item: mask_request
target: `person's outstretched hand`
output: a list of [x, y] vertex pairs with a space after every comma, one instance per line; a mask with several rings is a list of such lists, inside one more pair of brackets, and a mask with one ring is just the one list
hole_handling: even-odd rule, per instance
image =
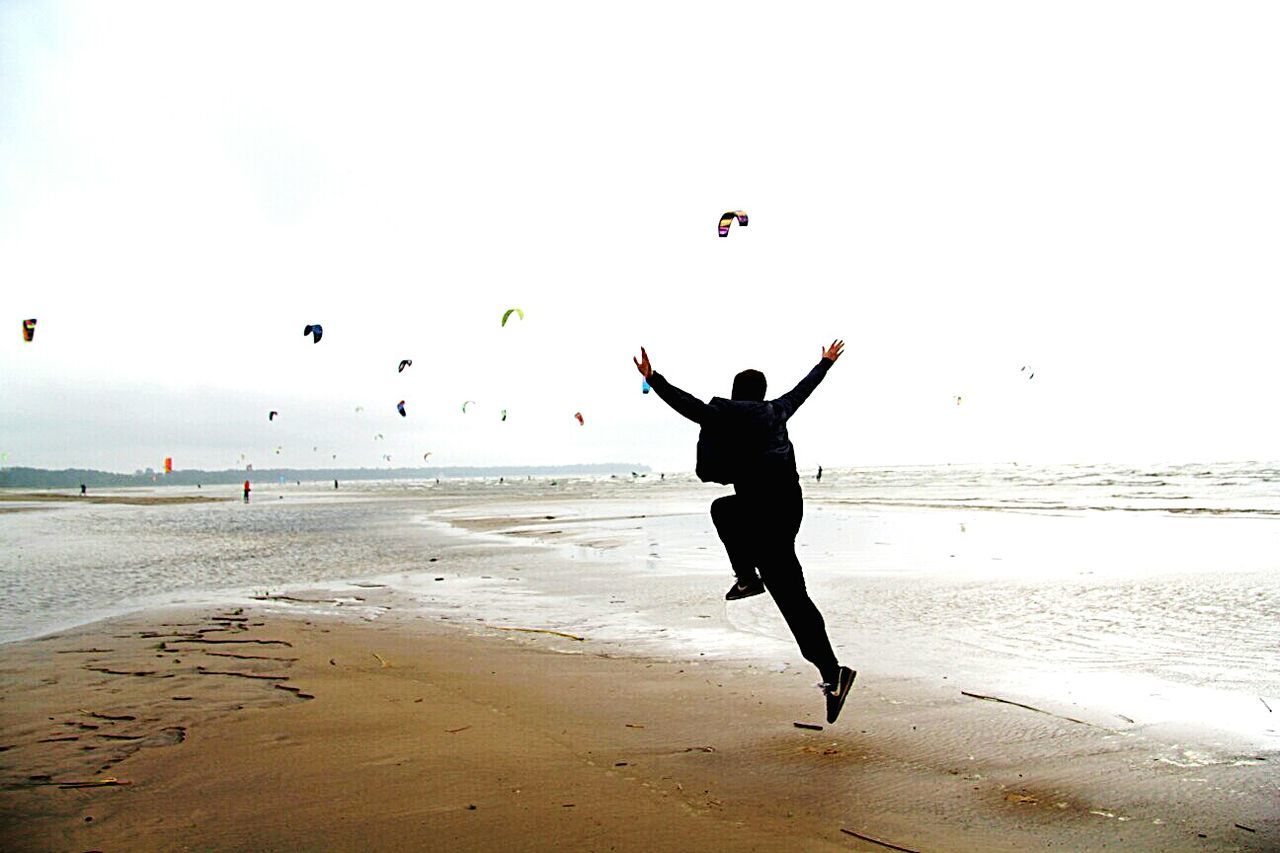
[[653, 372], [649, 358], [643, 346], [641, 349], [641, 359], [638, 360], [633, 357], [633, 361], [639, 371], [647, 381]]
[[837, 340], [832, 343], [830, 347], [824, 349], [822, 357], [834, 362], [839, 358], [843, 351], [844, 343], [842, 340]]

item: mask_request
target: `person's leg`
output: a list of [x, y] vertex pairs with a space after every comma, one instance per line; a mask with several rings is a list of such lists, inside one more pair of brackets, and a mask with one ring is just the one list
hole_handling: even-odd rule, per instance
[[726, 549], [730, 562], [739, 584], [743, 586], [758, 584], [758, 577], [749, 538], [750, 529], [743, 516], [741, 499], [736, 495], [728, 495], [717, 499], [711, 503], [711, 516], [720, 538]]
[[791, 546], [771, 554], [761, 564], [761, 574], [766, 588], [772, 596], [798, 644], [802, 656], [816, 667], [824, 681], [834, 683], [839, 668], [839, 664], [826, 632], [824, 619], [807, 592], [800, 565]]
[[795, 551], [794, 543], [802, 515], [802, 501], [798, 486], [756, 503], [756, 528], [760, 533], [760, 574], [798, 644], [802, 656], [817, 667], [824, 681], [834, 684], [839, 674], [839, 664], [828, 637], [822, 615], [807, 593], [802, 569]]

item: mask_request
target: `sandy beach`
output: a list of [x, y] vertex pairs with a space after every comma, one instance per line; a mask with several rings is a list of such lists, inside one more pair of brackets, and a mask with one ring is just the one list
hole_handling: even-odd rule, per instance
[[[1280, 847], [1279, 777], [1266, 673], [1230, 692], [1180, 684], [1162, 675], [1200, 647], [1144, 620], [1130, 637], [1113, 602], [1110, 632], [1081, 645], [1094, 602], [1115, 601], [1137, 585], [1170, 585], [1192, 605], [1213, 595], [1236, 608], [1268, 606], [1254, 573], [1200, 582], [1190, 565], [1172, 581], [1146, 573], [1129, 582], [1118, 563], [1081, 576], [1054, 567], [1043, 544], [1053, 537], [1101, 541], [1083, 516], [959, 509], [847, 508], [855, 491], [815, 492], [800, 543], [815, 595], [827, 610], [842, 658], [861, 671], [841, 720], [826, 726], [821, 697], [766, 596], [725, 606], [725, 568], [705, 519], [704, 486], [586, 480], [547, 484], [373, 486], [336, 495], [305, 487], [265, 494], [258, 502], [183, 503], [180, 493], [104, 495], [103, 504], [16, 501], [6, 522], [8, 596], [50, 610], [14, 641], [0, 645], [0, 835], [10, 850], [493, 850], [1273, 850]], [[1260, 553], [1271, 525], [1222, 517], [1142, 521], [1129, 511], [1122, 530], [1142, 538], [1157, 524], [1173, 554], [1223, 553], [1218, 534]], [[1230, 629], [1242, 639], [1211, 679], [1223, 685], [1267, 637]], [[124, 608], [89, 620], [67, 602], [78, 594], [102, 612], [114, 589]], [[1041, 621], [1006, 613], [1009, 596], [1036, 603]], [[1165, 656], [1132, 650], [1145, 635], [1173, 647]], [[172, 591], [140, 599], [130, 590], [165, 583]], [[951, 554], [991, 568], [959, 569]], [[1105, 542], [1126, 541], [1106, 525]]]
[[618, 658], [587, 652], [567, 636], [425, 623], [288, 617], [251, 607], [179, 612], [102, 623], [4, 648], [1, 831], [9, 850], [571, 849], [576, 850], [886, 850], [845, 830], [910, 850], [1268, 850], [1280, 839], [1273, 782], [1252, 763], [1231, 767], [1182, 767], [1151, 761], [1146, 744], [1096, 725], [900, 681], [860, 685], [838, 724], [808, 731], [793, 724], [822, 725], [820, 701], [803, 676], [724, 664]]

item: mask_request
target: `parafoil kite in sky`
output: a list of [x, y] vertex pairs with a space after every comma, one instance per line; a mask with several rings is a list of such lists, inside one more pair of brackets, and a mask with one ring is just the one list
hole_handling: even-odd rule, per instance
[[304, 331], [304, 336], [312, 334], [314, 343], [318, 343], [321, 339], [323, 332], [321, 324], [310, 324], [305, 326]]
[[502, 408], [501, 413], [501, 419], [504, 423], [507, 418], [507, 410]]
[[466, 400], [462, 405], [462, 412], [465, 414], [467, 410], [467, 406], [470, 404], [474, 404], [476, 402], [473, 400]]
[[402, 372], [407, 367], [411, 366], [413, 363], [411, 359], [404, 359], [400, 361], [398, 368], [398, 372]]
[[738, 222], [741, 227], [746, 227], [748, 224], [748, 214], [743, 211], [728, 211], [721, 215], [718, 228], [720, 237], [727, 237], [729, 233], [730, 227], [736, 217]]
[[278, 411], [272, 410], [269, 413], [269, 421], [273, 421], [275, 417], [279, 415]]
[[432, 455], [432, 452], [427, 452], [423, 454], [423, 460], [425, 461], [428, 457]]
[[396, 409], [402, 417], [406, 417], [407, 415], [405, 408], [405, 402], [406, 401], [402, 400], [397, 403]]
[[275, 449], [275, 452], [278, 456], [282, 451], [283, 447], [278, 445]]
[[575, 417], [580, 425], [581, 426], [585, 425], [583, 416], [581, 412], [576, 412], [574, 417]]
[[173, 469], [173, 463], [171, 457], [166, 457], [164, 461], [164, 472], [167, 474], [172, 473]]
[[362, 406], [357, 406], [356, 405], [355, 410], [356, 413], [360, 413], [364, 411], [364, 407]]
[[523, 310], [517, 307], [507, 309], [507, 310], [502, 317], [501, 324], [504, 328], [512, 312], [517, 314], [522, 321], [524, 318]]
[[374, 436], [374, 440], [380, 440], [384, 438], [383, 434], [379, 433]]
[[1019, 371], [1025, 373], [1029, 374], [1025, 377], [1029, 380], [1033, 379], [1035, 374], [1034, 371], [1034, 367], [1029, 370], [1028, 366], [1023, 365]]
[[34, 337], [35, 327], [37, 323], [37, 319], [27, 319], [23, 321], [23, 337], [25, 342], [32, 342]]
[[384, 454], [382, 458], [386, 461], [389, 462], [391, 461], [391, 455], [389, 454]]

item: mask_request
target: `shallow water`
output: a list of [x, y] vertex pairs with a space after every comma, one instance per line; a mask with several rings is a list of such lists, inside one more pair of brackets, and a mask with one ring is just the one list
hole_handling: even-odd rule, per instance
[[[1080, 714], [1099, 724], [1210, 725], [1264, 746], [1280, 746], [1274, 712], [1280, 700], [1280, 470], [1275, 465], [1198, 465], [1145, 470], [1119, 467], [1001, 468], [948, 467], [826, 471], [821, 482], [805, 479], [806, 517], [797, 543], [809, 586], [841, 657], [867, 675], [912, 675]], [[767, 595], [729, 605], [722, 598], [732, 576], [705, 509], [723, 489], [682, 477], [648, 478], [350, 484], [337, 493], [317, 486], [262, 487], [251, 502], [163, 506], [47, 505], [0, 516], [0, 640], [18, 639], [144, 606], [217, 600], [355, 580], [390, 583], [403, 593], [402, 603], [434, 618], [553, 628], [636, 653], [742, 658], [773, 667], [807, 669]], [[162, 488], [156, 494], [197, 492]]]

